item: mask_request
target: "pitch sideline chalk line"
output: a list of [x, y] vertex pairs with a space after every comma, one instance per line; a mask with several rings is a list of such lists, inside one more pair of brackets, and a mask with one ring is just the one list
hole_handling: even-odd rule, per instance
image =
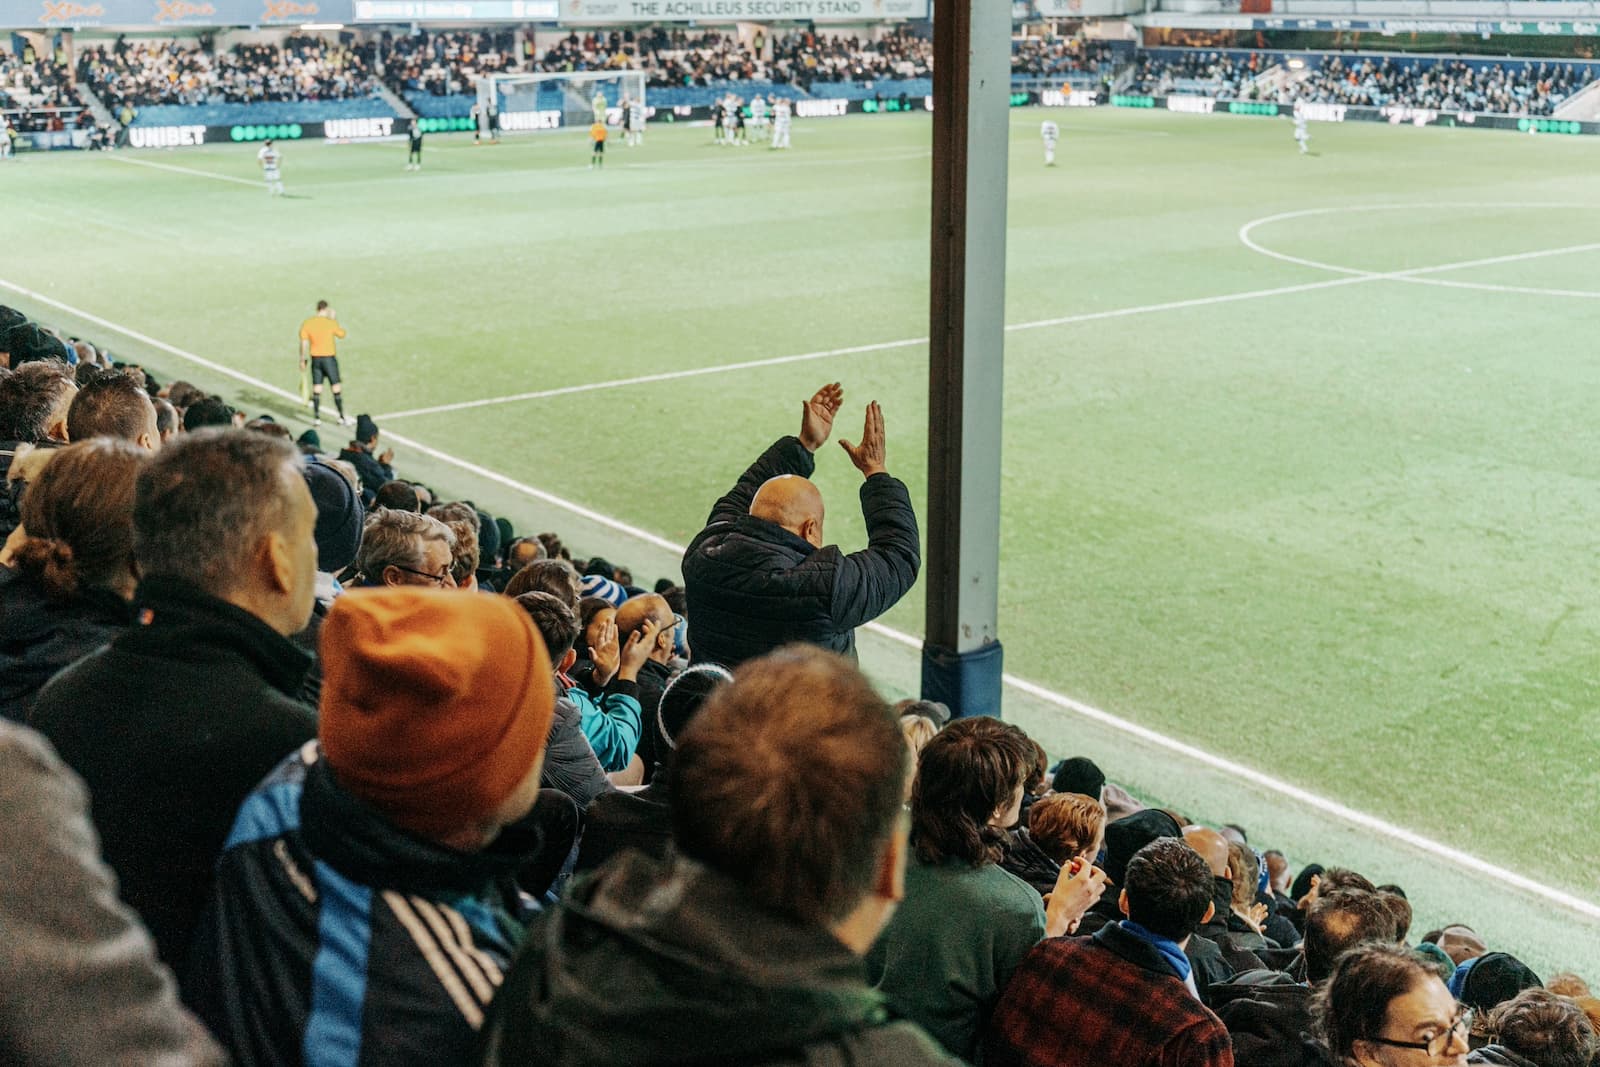
[[1476, 209], [1489, 208], [1520, 210], [1526, 209], [1593, 210], [1594, 205], [1557, 202], [1443, 202], [1435, 204], [1405, 204], [1351, 205], [1284, 212], [1250, 221], [1239, 228], [1238, 238], [1249, 250], [1280, 261], [1352, 277], [1381, 276], [1413, 284], [1529, 295], [1600, 299], [1600, 292], [1458, 281], [1420, 276], [1430, 273], [1507, 263], [1600, 250], [1599, 242], [1492, 257], [1420, 270], [1377, 272], [1328, 263], [1267, 248], [1254, 239], [1253, 234], [1257, 228], [1281, 221], [1332, 214], [1400, 210]]
[[114, 162], [158, 169], [260, 188], [266, 188], [266, 182], [241, 178], [177, 165], [127, 157], [119, 154], [109, 154], [103, 157]]
[[[1600, 250], [1600, 243], [1520, 253], [1389, 272], [1376, 272], [1317, 263], [1269, 250], [1252, 242], [1249, 232], [1255, 225], [1304, 214], [1327, 213], [1341, 209], [1314, 209], [1310, 212], [1289, 213], [1246, 224], [1240, 231], [1240, 239], [1254, 251], [1298, 265], [1337, 272], [1341, 278], [1254, 290], [1082, 313], [1007, 325], [1004, 329], [1009, 333], [1294, 294], [1376, 281], [1435, 281], [1423, 275], [1588, 251]], [[444, 404], [386, 413], [374, 417], [387, 420], [417, 417], [604, 390], [880, 351], [887, 351], [927, 344], [929, 339], [925, 336], [891, 341], [637, 376]], [[1509, 287], [1439, 282], [1469, 287], [1517, 291]], [[1600, 297], [1600, 293], [1580, 293], [1585, 296]], [[1549, 295], [1553, 290], [1534, 290]]]
[[[1350, 824], [1391, 839], [1475, 873], [1480, 873], [1591, 919], [1600, 919], [1600, 905], [1498, 866], [1476, 856], [1249, 767], [1158, 732], [1006, 672], [1002, 681], [1016, 690], [1134, 738], [1186, 758]], [[391, 440], [456, 467], [656, 547], [682, 555], [684, 547], [640, 528], [401, 435], [389, 433]], [[1, 278], [2, 287], [289, 401], [298, 409], [299, 395]], [[879, 623], [868, 623], [865, 629], [911, 648], [921, 649], [921, 639]]]

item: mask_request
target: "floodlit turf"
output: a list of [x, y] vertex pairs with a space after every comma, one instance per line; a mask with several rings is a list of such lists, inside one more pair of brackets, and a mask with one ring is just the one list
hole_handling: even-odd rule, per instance
[[[1064, 128], [1058, 168], [1043, 168], [1036, 111], [1012, 113], [1006, 413], [1002, 620], [1011, 672], [1596, 901], [1594, 828], [1600, 820], [1600, 623], [1599, 367], [1590, 337], [1600, 291], [1600, 141], [1459, 130], [1312, 125], [1314, 156], [1298, 156], [1286, 121], [1107, 110], [1050, 114]], [[404, 145], [284, 145], [287, 198], [167, 167], [253, 180], [255, 147], [27, 158], [0, 169], [7, 228], [0, 278], [180, 349], [293, 389], [295, 325], [324, 296], [351, 332], [341, 357], [353, 405], [390, 430], [682, 544], [747, 460], [793, 423], [801, 397], [835, 377], [848, 395], [840, 433], [855, 438], [866, 399], [884, 401], [892, 466], [924, 497], [928, 116], [889, 115], [797, 122], [792, 153], [713, 147], [708, 128], [652, 126], [644, 149], [613, 147], [604, 172], [588, 171], [586, 141], [566, 133], [474, 149], [466, 140], [430, 137], [422, 174], [403, 173]], [[1560, 917], [1554, 931], [1527, 932], [1553, 909], [1428, 861], [1410, 874], [1549, 964], [1576, 943], [1591, 957], [1600, 925]], [[895, 348], [390, 420], [384, 414], [518, 393], [909, 339]], [[283, 415], [287, 404], [35, 300], [0, 290], [0, 297], [159, 367]], [[1241, 813], [1212, 777], [1161, 757], [1138, 762], [1145, 793], [1176, 796], [1202, 815], [1274, 824], [1279, 799]], [[400, 448], [399, 463], [541, 528], [592, 529], [564, 512]], [[860, 544], [854, 472], [832, 444], [819, 465], [831, 537]], [[1080, 744], [1070, 717], [1019, 705], [1018, 717], [1060, 750]], [[649, 568], [666, 555], [611, 533], [597, 546]], [[1296, 816], [1298, 861], [1331, 829], [1316, 813]], [[920, 633], [920, 589], [886, 621]], [[1118, 771], [1115, 743], [1083, 744]]]

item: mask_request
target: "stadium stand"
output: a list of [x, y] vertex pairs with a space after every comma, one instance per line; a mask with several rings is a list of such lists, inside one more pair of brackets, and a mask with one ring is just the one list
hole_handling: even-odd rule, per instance
[[[1205, 828], [1133, 797], [1082, 756], [1055, 762], [1017, 726], [911, 701], [892, 710], [853, 665], [824, 581], [777, 596], [747, 596], [756, 575], [783, 575], [821, 502], [778, 474], [807, 475], [842, 400], [830, 385], [810, 399], [797, 434], [779, 438], [717, 503], [677, 577], [644, 588], [612, 560], [578, 558], [552, 533], [520, 538], [508, 522], [397, 477], [370, 417], [342, 452], [228, 405], [0, 307], [0, 699], [0, 818], [10, 828], [0, 866], [0, 1042], [17, 1064], [280, 1062], [335, 1031], [381, 1063], [593, 1063], [574, 1049], [609, 1048], [618, 1061], [953, 1063], [982, 1049], [989, 1064], [1350, 1064], [1352, 1049], [1409, 1040], [1433, 1062], [1589, 1064], [1597, 1049], [1590, 989], [1575, 975], [1541, 977], [1463, 925], [1412, 936], [1405, 892], [1338, 867], [1292, 866], [1232, 824]], [[885, 471], [880, 430], [849, 450], [874, 540], [875, 590], [916, 577], [915, 519], [903, 486]], [[563, 873], [592, 816], [620, 854], [570, 879]], [[736, 676], [690, 667], [697, 631], [729, 643]]]

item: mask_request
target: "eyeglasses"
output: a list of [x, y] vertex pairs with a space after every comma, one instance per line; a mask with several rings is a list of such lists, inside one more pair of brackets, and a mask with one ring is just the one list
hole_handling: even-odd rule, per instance
[[1458, 1038], [1465, 1042], [1470, 1031], [1474, 1016], [1472, 1009], [1463, 1007], [1457, 1014], [1448, 1029], [1436, 1036], [1421, 1042], [1404, 1042], [1378, 1037], [1366, 1039], [1373, 1043], [1396, 1048], [1421, 1050], [1436, 1058], [1444, 1055], [1454, 1040]]
[[446, 568], [442, 573], [436, 574], [396, 564], [389, 564], [396, 569], [428, 580], [438, 586], [444, 586], [452, 577], [450, 570]]

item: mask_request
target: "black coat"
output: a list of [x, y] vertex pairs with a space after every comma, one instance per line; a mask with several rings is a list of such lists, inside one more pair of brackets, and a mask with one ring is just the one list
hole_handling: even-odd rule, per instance
[[559, 790], [572, 798], [580, 810], [587, 808], [594, 799], [612, 787], [590, 743], [581, 730], [581, 711], [566, 695], [558, 695], [544, 757], [541, 779], [541, 788]]
[[0, 717], [26, 723], [35, 698], [52, 677], [79, 659], [106, 644], [132, 621], [131, 607], [117, 595], [105, 590], [91, 590], [64, 602], [49, 598], [39, 583], [15, 571], [0, 569]]
[[32, 720], [89, 787], [93, 820], [108, 864], [119, 877], [123, 899], [141, 913], [165, 962], [180, 967], [213, 880], [213, 869], [241, 802], [271, 769], [317, 733], [312, 710], [295, 699], [310, 659], [255, 616], [173, 579], [151, 578], [141, 585], [137, 604], [145, 621], [57, 676], [39, 695]]
[[1212, 1006], [1228, 1029], [1232, 1040], [1236, 1067], [1322, 1067], [1331, 1063], [1325, 1048], [1313, 1038], [1312, 991], [1308, 986], [1294, 982], [1288, 976], [1259, 971], [1241, 975], [1237, 981], [1211, 987]]
[[370, 503], [374, 495], [381, 486], [395, 479], [393, 468], [379, 461], [374, 455], [363, 448], [357, 448], [352, 445], [340, 451], [337, 459], [350, 463], [356, 470], [361, 484], [364, 503]]
[[706, 527], [690, 543], [683, 566], [694, 661], [715, 662], [730, 668], [790, 642], [808, 642], [854, 658], [854, 629], [887, 612], [914, 584], [920, 567], [919, 532], [906, 485], [884, 472], [864, 481], [860, 494], [869, 547], [847, 555], [834, 545], [819, 549], [778, 525], [749, 516], [749, 507], [762, 483], [784, 474], [810, 477], [815, 459], [796, 437], [788, 436], [769, 447], [714, 506]]
[[602, 794], [589, 807], [585, 814], [582, 836], [574, 871], [579, 872], [598, 868], [620, 852], [633, 849], [658, 859], [667, 858], [672, 838], [668, 770], [661, 768], [649, 786], [633, 792], [615, 790]]

